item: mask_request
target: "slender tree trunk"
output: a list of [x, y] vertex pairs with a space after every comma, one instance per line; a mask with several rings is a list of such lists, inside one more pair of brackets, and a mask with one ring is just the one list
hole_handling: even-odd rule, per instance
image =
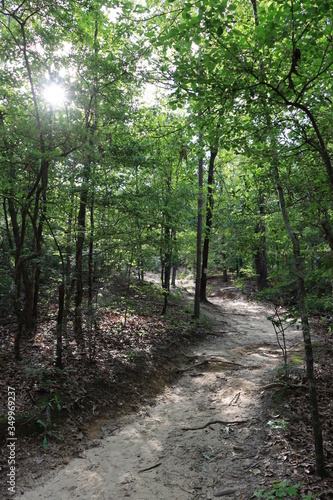
[[258, 220], [255, 227], [256, 245], [254, 251], [254, 260], [256, 275], [257, 287], [259, 291], [265, 289], [268, 285], [267, 255], [266, 246], [266, 228], [264, 220], [266, 209], [265, 204], [265, 200], [262, 187], [259, 178], [258, 182], [257, 191], [258, 192], [257, 197], [259, 212]]
[[56, 353], [56, 364], [55, 362], [56, 367], [61, 368], [63, 367], [62, 358], [62, 349], [63, 327], [64, 310], [65, 288], [64, 283], [61, 283], [59, 287], [58, 306], [58, 310], [56, 330], [57, 334]]
[[70, 311], [70, 307], [72, 295], [74, 291], [75, 284], [75, 280], [72, 276], [71, 264], [72, 250], [72, 224], [73, 218], [74, 196], [74, 181], [75, 159], [75, 153], [73, 156], [72, 171], [73, 177], [71, 181], [72, 186], [70, 198], [70, 210], [68, 218], [66, 236], [66, 257], [65, 280], [65, 295], [64, 302], [63, 325], [63, 338], [67, 339], [67, 319]]
[[[25, 244], [26, 231], [27, 207], [23, 207], [21, 211], [21, 227], [19, 227], [17, 213], [15, 206], [13, 197], [8, 197], [8, 208], [12, 226], [15, 246], [15, 262], [14, 285], [11, 295], [12, 300], [17, 319], [17, 333], [15, 337], [15, 357], [19, 360], [20, 342], [25, 329], [31, 330], [35, 324], [33, 316], [34, 284], [27, 268], [27, 262], [38, 256], [34, 253], [27, 257], [22, 257]], [[25, 300], [23, 305], [21, 301], [21, 286], [23, 282]], [[13, 171], [11, 171], [11, 180], [14, 184], [15, 180]]]
[[227, 257], [226, 253], [224, 253], [222, 254], [223, 262], [223, 275], [222, 280], [224, 283], [228, 282], [227, 265]]
[[[194, 311], [194, 318], [197, 319], [200, 317], [200, 300], [201, 278], [201, 269], [202, 247], [202, 220], [203, 198], [203, 159], [201, 156], [198, 161], [198, 205], [197, 228], [196, 263], [196, 275], [195, 288]], [[202, 135], [200, 132], [199, 138], [199, 142], [200, 148], [202, 143]]]
[[[84, 343], [82, 321], [82, 307], [84, 287], [83, 286], [83, 251], [85, 238], [86, 224], [86, 209], [88, 201], [88, 188], [90, 177], [90, 157], [88, 157], [85, 163], [83, 175], [83, 181], [81, 189], [80, 198], [79, 211], [77, 221], [78, 227], [77, 231], [76, 252], [75, 262], [76, 266], [75, 270], [76, 284], [75, 300], [74, 323], [74, 332], [77, 343], [82, 346]], [[88, 142], [92, 142], [92, 137], [91, 135]], [[88, 130], [89, 133], [93, 134], [93, 131]]]
[[[137, 263], [137, 270], [138, 280], [140, 281], [144, 281], [144, 272], [143, 265], [144, 263], [142, 247], [141, 229], [141, 225], [140, 216], [137, 215], [136, 220], [137, 227], [138, 233], [138, 243], [137, 256], [138, 254]], [[138, 165], [136, 165], [135, 169], [136, 191], [136, 196], [139, 197], [139, 174]]]
[[217, 147], [215, 148], [211, 148], [210, 155], [210, 159], [208, 173], [208, 187], [206, 209], [206, 219], [205, 232], [202, 256], [202, 267], [200, 289], [200, 299], [202, 303], [207, 301], [206, 295], [207, 283], [207, 272], [209, 253], [209, 247], [211, 234], [211, 230], [213, 217], [214, 190], [213, 186], [214, 182], [214, 164], [218, 151]]
[[3, 201], [3, 208], [5, 220], [6, 232], [8, 242], [10, 250], [14, 251], [14, 246], [10, 231], [8, 218], [6, 202], [6, 198], [4, 198]]
[[172, 253], [171, 236], [171, 230], [169, 226], [165, 226], [164, 243], [164, 276], [162, 282], [164, 301], [163, 309], [161, 315], [165, 314], [167, 309], [168, 299], [170, 291], [171, 266]]
[[[322, 431], [319, 413], [315, 379], [313, 364], [313, 354], [310, 330], [306, 305], [306, 291], [303, 270], [303, 266], [298, 235], [294, 231], [291, 225], [285, 201], [283, 187], [280, 178], [277, 160], [275, 150], [273, 153], [273, 173], [276, 185], [282, 215], [286, 231], [288, 234], [292, 243], [294, 260], [296, 271], [298, 287], [298, 304], [300, 312], [305, 351], [310, 404], [315, 447], [316, 472], [321, 477], [327, 476], [327, 472], [325, 466]], [[316, 131], [318, 139], [322, 147], [322, 154], [330, 181], [331, 187], [333, 187], [333, 182], [332, 167], [323, 141], [316, 123], [312, 115], [306, 107], [299, 105], [298, 107], [304, 111], [310, 119]], [[256, 27], [259, 24], [256, 0], [251, 0], [253, 7], [254, 18]], [[265, 101], [263, 103], [266, 118], [268, 130], [271, 130], [271, 122]]]
[[242, 259], [238, 257], [237, 257], [236, 258], [236, 275], [238, 279], [241, 275], [242, 261]]
[[94, 239], [94, 196], [92, 193], [92, 197], [90, 207], [90, 235], [89, 244], [88, 267], [88, 308], [91, 309], [93, 300], [93, 293], [94, 271], [93, 255]]
[[[96, 107], [97, 83], [94, 83], [92, 93], [90, 97], [89, 105], [86, 111], [85, 129], [87, 134], [88, 150], [84, 162], [83, 178], [80, 196], [80, 201], [78, 217], [78, 233], [76, 245], [76, 287], [75, 302], [74, 325], [74, 333], [78, 344], [84, 346], [83, 329], [82, 307], [83, 299], [83, 251], [85, 239], [86, 223], [86, 210], [88, 201], [89, 185], [91, 178], [91, 166], [93, 158], [92, 154], [94, 143], [94, 135], [97, 128], [97, 121], [96, 116], [93, 111]], [[95, 23], [94, 40], [96, 58], [98, 53], [98, 23], [96, 19]]]
[[315, 448], [316, 472], [321, 477], [327, 476], [327, 472], [325, 466], [322, 431], [319, 413], [313, 362], [313, 352], [306, 303], [306, 292], [303, 271], [303, 264], [298, 236], [293, 230], [291, 225], [286, 207], [283, 189], [276, 160], [273, 160], [273, 172], [277, 188], [280, 206], [284, 222], [285, 228], [291, 240], [293, 247], [294, 262], [296, 270], [298, 287], [298, 304], [300, 311], [306, 358], [307, 376], [309, 392]]
[[176, 285], [176, 279], [177, 271], [177, 267], [178, 266], [174, 265], [172, 267], [172, 273], [171, 284], [174, 288]]
[[89, 167], [86, 165], [86, 178], [82, 187], [80, 198], [80, 204], [78, 218], [78, 233], [76, 245], [76, 287], [75, 302], [74, 325], [75, 336], [78, 344], [83, 344], [82, 317], [83, 286], [83, 249], [85, 237], [86, 217], [86, 208], [88, 197], [88, 191], [87, 182], [89, 177], [88, 172]]
[[[36, 123], [39, 134], [39, 143], [40, 153], [42, 154], [40, 166], [40, 170], [38, 174], [35, 182], [27, 197], [27, 201], [35, 194], [35, 203], [34, 216], [32, 222], [34, 227], [36, 251], [39, 256], [41, 254], [42, 246], [42, 240], [43, 226], [46, 218], [47, 202], [46, 191], [47, 193], [49, 161], [44, 156], [46, 151], [45, 144], [45, 138], [42, 129], [38, 103], [33, 80], [31, 68], [28, 56], [25, 28], [26, 23], [22, 21], [20, 25], [23, 45], [23, 52], [26, 68], [28, 75], [31, 93], [34, 105]], [[38, 312], [39, 290], [41, 267], [38, 262], [36, 271], [32, 278], [33, 294], [33, 299], [31, 316], [32, 316], [31, 326], [36, 327]], [[36, 231], [38, 215], [39, 217], [38, 229]], [[39, 200], [42, 196], [42, 201]]]
[[172, 230], [172, 259], [171, 280], [171, 284], [174, 288], [176, 285], [177, 264], [178, 262], [178, 254], [177, 243], [176, 230], [174, 227]]

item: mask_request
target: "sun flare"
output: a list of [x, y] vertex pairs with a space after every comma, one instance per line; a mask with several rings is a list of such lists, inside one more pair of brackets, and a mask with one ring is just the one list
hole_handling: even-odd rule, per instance
[[64, 88], [60, 85], [55, 83], [51, 83], [51, 84], [45, 87], [43, 94], [44, 99], [50, 104], [55, 107], [63, 106], [66, 100], [66, 93]]

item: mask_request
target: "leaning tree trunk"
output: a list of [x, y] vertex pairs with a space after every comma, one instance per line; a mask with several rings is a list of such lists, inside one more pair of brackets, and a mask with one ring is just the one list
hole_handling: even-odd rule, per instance
[[316, 471], [319, 476], [323, 477], [327, 475], [325, 466], [322, 431], [319, 413], [313, 362], [313, 352], [306, 303], [306, 292], [303, 271], [303, 264], [300, 250], [300, 246], [298, 236], [293, 230], [291, 225], [286, 207], [283, 189], [276, 160], [274, 161], [273, 172], [278, 193], [279, 201], [285, 228], [291, 240], [293, 248], [293, 254], [297, 277], [298, 291], [298, 304], [300, 312], [306, 359], [307, 377], [309, 389], [309, 394], [315, 449]]
[[[319, 413], [313, 362], [313, 354], [311, 338], [306, 305], [306, 292], [303, 271], [303, 264], [300, 249], [299, 240], [291, 225], [285, 202], [283, 187], [280, 179], [276, 155], [276, 150], [273, 153], [273, 173], [276, 185], [281, 210], [285, 228], [292, 242], [294, 261], [296, 270], [298, 286], [298, 305], [300, 310], [303, 336], [305, 348], [306, 362], [310, 404], [315, 447], [315, 451], [316, 471], [319, 476], [323, 477], [327, 475], [325, 466], [322, 431]], [[316, 131], [320, 143], [322, 147], [322, 156], [326, 166], [331, 186], [333, 187], [333, 179], [332, 166], [315, 120], [311, 114], [307, 113]], [[257, 5], [256, 0], [251, 0], [254, 15], [255, 25], [259, 26]], [[263, 103], [268, 129], [271, 130], [272, 126], [269, 114], [266, 106], [266, 102]], [[308, 111], [304, 106], [298, 105], [299, 108], [306, 112]]]

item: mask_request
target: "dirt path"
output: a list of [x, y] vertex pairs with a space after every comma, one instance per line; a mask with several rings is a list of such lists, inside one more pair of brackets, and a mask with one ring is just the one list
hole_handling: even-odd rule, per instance
[[[244, 301], [213, 297], [204, 310], [213, 323], [213, 333], [202, 342], [188, 351], [188, 362], [180, 368], [181, 377], [157, 397], [154, 405], [144, 408], [138, 415], [122, 420], [118, 428], [110, 431], [96, 446], [88, 449], [62, 469], [56, 471], [40, 486], [23, 494], [26, 500], [46, 499], [55, 500], [83, 499], [118, 500], [129, 497], [135, 500], [165, 500], [208, 499], [222, 496], [226, 498], [249, 498], [263, 475], [271, 467], [267, 459], [265, 467], [263, 457], [267, 453], [264, 440], [267, 417], [263, 408], [262, 386], [271, 381], [274, 374], [274, 367], [282, 360], [271, 324], [266, 318], [270, 311], [262, 306]], [[291, 345], [300, 342], [299, 333], [288, 333]]]

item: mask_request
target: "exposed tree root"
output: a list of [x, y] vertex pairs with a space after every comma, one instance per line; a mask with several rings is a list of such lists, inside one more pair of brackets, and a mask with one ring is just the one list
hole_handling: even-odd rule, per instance
[[202, 426], [196, 427], [185, 427], [180, 429], [185, 431], [194, 430], [201, 430], [206, 428], [211, 425], [215, 424], [228, 425], [232, 425], [243, 424], [248, 422], [248, 420], [227, 421], [218, 420], [212, 420], [214, 421], [209, 421], [209, 422]]
[[193, 370], [195, 368], [211, 364], [219, 364], [223, 365], [227, 368], [239, 367], [243, 367], [243, 365], [233, 362], [218, 358], [213, 357], [213, 358], [203, 360], [203, 361], [196, 363], [189, 367], [181, 369], [178, 370], [178, 372], [182, 373]]

